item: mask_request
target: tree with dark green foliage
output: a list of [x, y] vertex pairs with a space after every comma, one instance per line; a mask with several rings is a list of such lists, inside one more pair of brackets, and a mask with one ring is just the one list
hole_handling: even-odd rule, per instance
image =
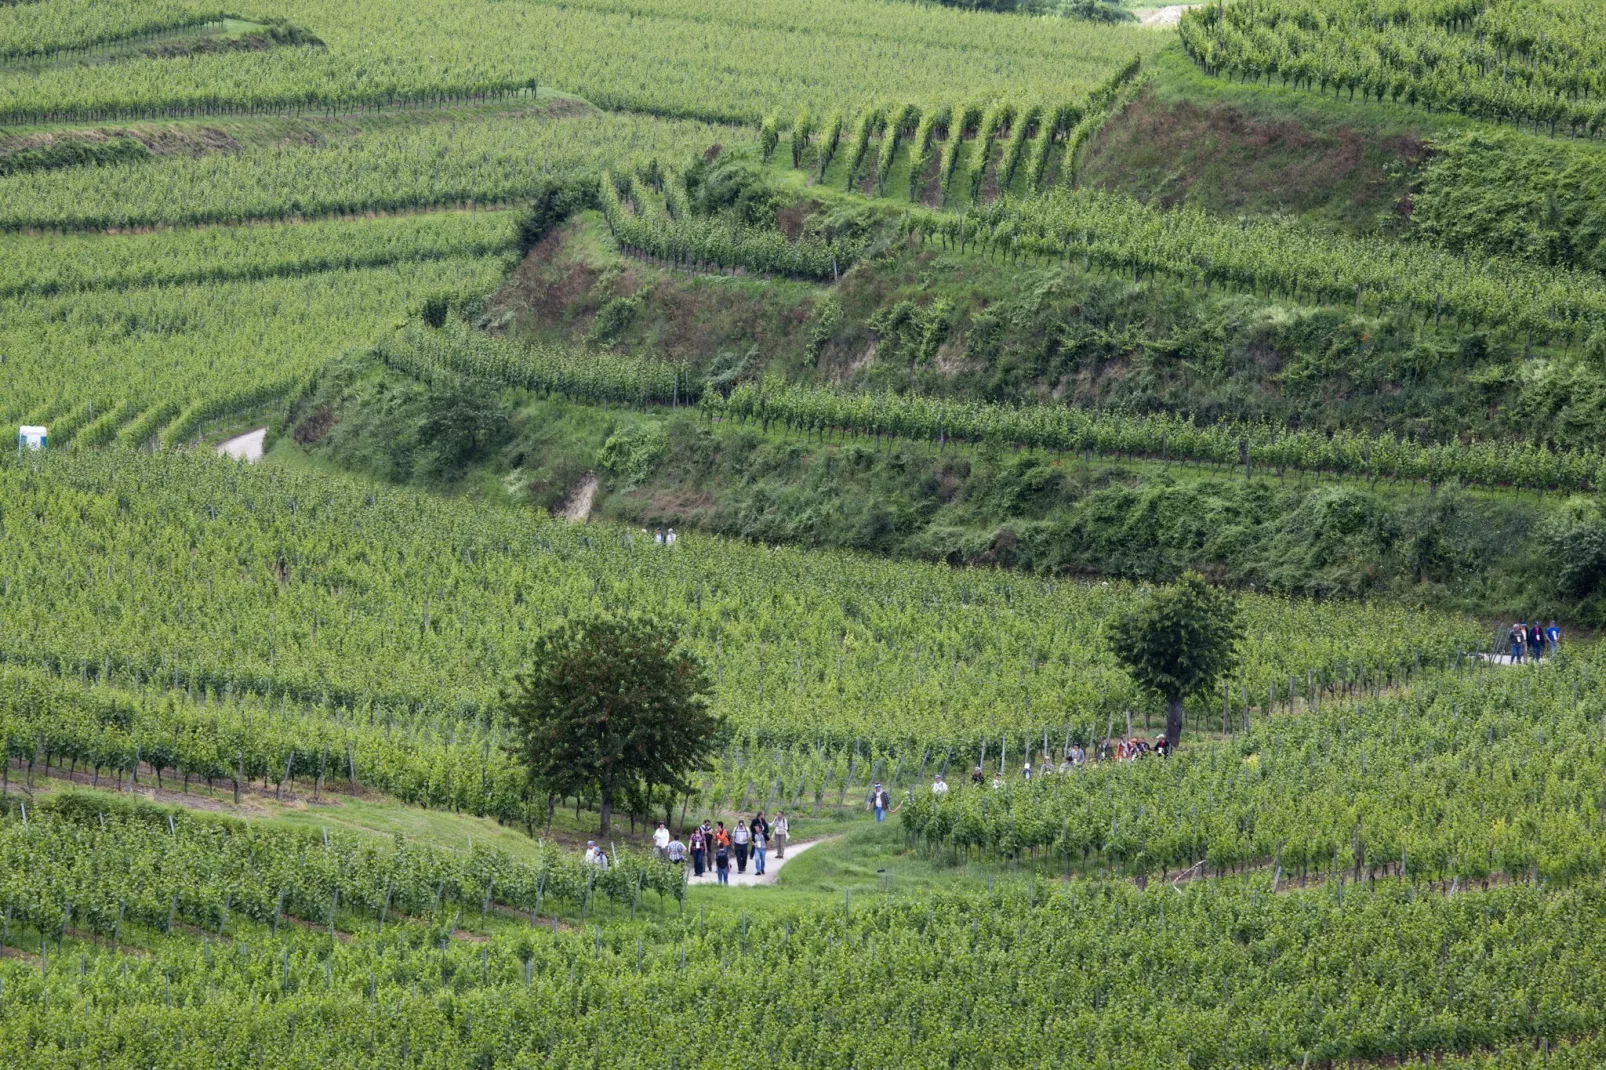
[[692, 791], [688, 776], [705, 765], [724, 733], [724, 720], [708, 710], [709, 680], [693, 654], [678, 648], [674, 632], [647, 618], [598, 616], [567, 620], [536, 639], [532, 669], [519, 677], [516, 690], [504, 698], [504, 718], [513, 735], [508, 751], [525, 764], [531, 786], [547, 793], [549, 799], [595, 792], [600, 801], [601, 834], [608, 834], [615, 802], [625, 798], [651, 798], [656, 789], [667, 788], [671, 797]]
[[1155, 590], [1141, 604], [1118, 620], [1110, 636], [1113, 652], [1139, 686], [1165, 698], [1167, 705], [1166, 741], [1173, 750], [1181, 743], [1184, 698], [1212, 690], [1218, 679], [1236, 664], [1239, 610], [1235, 597], [1208, 584], [1198, 572], [1187, 572], [1176, 586]]

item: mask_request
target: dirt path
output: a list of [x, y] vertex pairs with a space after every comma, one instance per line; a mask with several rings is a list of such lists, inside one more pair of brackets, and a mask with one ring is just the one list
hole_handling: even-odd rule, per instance
[[[730, 886], [756, 886], [773, 884], [783, 866], [812, 847], [836, 838], [826, 837], [819, 839], [789, 844], [786, 857], [782, 859], [775, 858], [773, 850], [769, 852], [765, 873], [761, 877], [753, 872], [750, 859], [747, 873], [737, 873], [733, 862], [729, 877]], [[693, 885], [712, 885], [717, 883], [716, 872], [711, 868], [701, 877], [692, 876], [688, 882]]]
[[598, 478], [593, 474], [588, 474], [573, 488], [563, 510], [565, 519], [571, 523], [585, 523], [589, 519], [598, 485]]
[[217, 455], [255, 463], [262, 459], [267, 428], [263, 427], [249, 432], [226, 441], [217, 447]]
[[1193, 4], [1174, 5], [1141, 11], [1139, 15], [1140, 24], [1147, 28], [1168, 28], [1178, 25], [1183, 13], [1199, 5]]

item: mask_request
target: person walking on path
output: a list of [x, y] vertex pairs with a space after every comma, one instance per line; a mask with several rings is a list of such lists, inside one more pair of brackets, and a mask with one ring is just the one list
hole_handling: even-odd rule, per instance
[[716, 842], [714, 853], [714, 862], [718, 883], [724, 885], [729, 885], [730, 855], [730, 847], [728, 842], [722, 843]]
[[1520, 664], [1523, 659], [1523, 654], [1526, 643], [1526, 631], [1525, 622], [1518, 622], [1512, 626], [1508, 635], [1511, 660], [1515, 664]]
[[670, 863], [676, 865], [683, 865], [686, 859], [686, 846], [677, 836], [672, 839], [667, 848], [667, 856]]
[[764, 811], [760, 810], [755, 816], [749, 824], [749, 830], [756, 837], [762, 832], [767, 841], [770, 838], [771, 832], [770, 824], [765, 817]]
[[668, 860], [668, 848], [671, 838], [670, 832], [663, 822], [659, 822], [653, 835], [654, 853], [659, 860]]
[[1559, 651], [1559, 644], [1561, 636], [1561, 631], [1556, 621], [1552, 619], [1545, 628], [1545, 636], [1549, 656], [1555, 656]]
[[707, 843], [701, 827], [695, 828], [691, 836], [690, 843], [694, 875], [700, 877], [704, 875], [707, 858]]
[[948, 793], [949, 789], [941, 773], [935, 774], [933, 784], [931, 789], [933, 796], [940, 800], [943, 797]]
[[738, 821], [735, 829], [730, 836], [734, 849], [738, 873], [745, 873], [751, 841], [751, 833], [744, 819]]
[[789, 833], [789, 824], [784, 812], [778, 812], [776, 819], [772, 827], [773, 842], [778, 860], [784, 859]]
[[1541, 660], [1544, 641], [1543, 629], [1536, 619], [1529, 629], [1528, 643], [1531, 659], [1536, 663]]
[[761, 829], [753, 829], [752, 834], [752, 856], [754, 863], [754, 870], [756, 877], [765, 875], [767, 838]]
[[870, 801], [877, 823], [883, 823], [890, 803], [890, 796], [879, 781], [873, 785]]
[[976, 765], [971, 775], [971, 782], [974, 787], [980, 787], [984, 782], [984, 775], [982, 765]]

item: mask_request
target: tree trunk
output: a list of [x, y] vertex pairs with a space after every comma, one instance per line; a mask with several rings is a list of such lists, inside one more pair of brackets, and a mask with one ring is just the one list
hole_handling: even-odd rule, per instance
[[1173, 751], [1179, 747], [1183, 724], [1183, 701], [1181, 696], [1172, 695], [1167, 698], [1166, 740], [1168, 747]]
[[612, 792], [605, 788], [601, 791], [600, 802], [600, 835], [605, 836], [609, 835], [613, 803]]

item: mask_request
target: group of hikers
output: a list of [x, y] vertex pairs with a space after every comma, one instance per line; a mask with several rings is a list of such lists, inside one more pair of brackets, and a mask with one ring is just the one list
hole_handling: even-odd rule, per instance
[[[1102, 740], [1095, 749], [1094, 761], [1132, 761], [1151, 756], [1167, 757], [1171, 751], [1166, 736], [1158, 735], [1152, 742], [1139, 736]], [[1066, 748], [1057, 763], [1051, 754], [1045, 752], [1035, 766], [1031, 761], [1025, 762], [1021, 771], [1022, 780], [1068, 773], [1089, 761], [1086, 751], [1078, 742]], [[949, 787], [940, 771], [934, 777], [931, 790], [938, 797], [948, 794]], [[983, 766], [978, 763], [970, 775], [971, 786], [981, 787], [988, 783]], [[992, 788], [1001, 789], [1008, 785], [1001, 768], [994, 773], [991, 782]], [[877, 819], [882, 820], [883, 807], [877, 806]], [[872, 792], [872, 806], [876, 806]]]
[[1525, 652], [1531, 661], [1538, 662], [1545, 656], [1553, 656], [1558, 652], [1561, 635], [1560, 629], [1554, 619], [1543, 627], [1536, 621], [1530, 624], [1520, 621], [1512, 625], [1507, 635], [1512, 663], [1523, 663]]
[[[789, 823], [783, 811], [770, 820], [761, 809], [751, 820], [738, 819], [733, 828], [727, 828], [724, 822], [705, 819], [701, 825], [693, 829], [688, 842], [683, 841], [662, 822], [658, 823], [653, 838], [655, 857], [678, 866], [691, 862], [693, 877], [701, 877], [711, 869], [721, 884], [728, 884], [731, 867], [734, 862], [737, 874], [746, 874], [749, 861], [753, 863], [755, 876], [765, 875], [768, 851], [773, 846], [776, 859], [783, 859], [789, 836]], [[593, 861], [588, 845], [587, 861]]]

